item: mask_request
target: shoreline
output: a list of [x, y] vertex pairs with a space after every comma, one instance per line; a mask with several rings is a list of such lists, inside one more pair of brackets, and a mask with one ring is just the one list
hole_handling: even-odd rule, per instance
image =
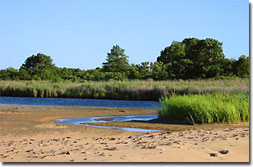
[[202, 126], [182, 125], [171, 125], [159, 123], [137, 122], [132, 122], [116, 123], [117, 125], [129, 127], [139, 127], [160, 128], [164, 131], [147, 133], [137, 132], [130, 132], [121, 130], [97, 128], [73, 125], [53, 124], [52, 121], [56, 119], [63, 118], [118, 115], [134, 115], [155, 114], [156, 110], [146, 109], [124, 109], [123, 113], [121, 108], [72, 107], [60, 106], [29, 106], [7, 105], [0, 105], [1, 137], [0, 150], [0, 160], [3, 162], [249, 162], [249, 123], [245, 123], [232, 125], [206, 125]]

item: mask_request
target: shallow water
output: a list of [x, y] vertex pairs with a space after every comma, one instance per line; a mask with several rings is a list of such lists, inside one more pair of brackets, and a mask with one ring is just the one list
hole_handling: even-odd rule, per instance
[[[118, 100], [112, 100], [90, 99], [85, 99], [63, 98], [41, 98], [21, 97], [0, 97], [0, 104], [17, 105], [36, 105], [59, 106], [76, 106], [99, 107], [109, 107], [126, 108], [130, 108], [153, 109], [160, 109], [160, 102], [154, 101], [140, 101]], [[134, 115], [132, 116], [114, 116], [92, 117], [73, 118], [65, 119], [59, 119], [54, 121], [54, 123], [67, 124], [72, 124], [81, 126], [85, 126], [102, 128], [117, 129], [138, 132], [155, 132], [159, 130], [142, 129], [136, 128], [119, 127], [109, 126], [98, 126], [94, 125], [82, 124], [80, 123], [92, 123], [111, 122], [115, 122], [138, 121], [148, 121], [159, 117], [156, 115]]]
[[93, 117], [89, 117], [75, 118], [59, 119], [54, 121], [54, 123], [64, 124], [68, 124], [84, 126], [95, 127], [100, 128], [117, 129], [130, 131], [135, 132], [156, 132], [160, 130], [141, 129], [139, 128], [116, 127], [112, 126], [98, 126], [94, 125], [82, 124], [83, 123], [93, 123], [112, 122], [118, 122], [137, 121], [148, 121], [153, 119], [157, 119], [159, 117], [156, 115], [132, 115], [128, 116], [111, 116]]
[[98, 107], [107, 107], [128, 108], [132, 108], [153, 109], [157, 109], [161, 107], [160, 102], [154, 101], [139, 101], [119, 100], [112, 100], [92, 99], [84, 99], [64, 98], [42, 98], [22, 97], [0, 97], [0, 104], [24, 105], [38, 105], [59, 106], [77, 106]]

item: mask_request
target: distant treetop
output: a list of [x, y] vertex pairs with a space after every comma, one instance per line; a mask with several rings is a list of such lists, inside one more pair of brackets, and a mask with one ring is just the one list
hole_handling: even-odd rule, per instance
[[46, 54], [37, 53], [37, 55], [33, 55], [31, 56], [26, 59], [24, 64], [22, 64], [21, 68], [35, 68], [42, 69], [54, 67], [53, 61], [50, 56], [44, 55]]
[[110, 53], [107, 53], [107, 57], [106, 62], [103, 63], [103, 67], [104, 71], [109, 72], [123, 72], [128, 70], [129, 66], [128, 60], [128, 56], [125, 54], [125, 50], [119, 47], [121, 46], [118, 45], [114, 45], [116, 46], [113, 46]]

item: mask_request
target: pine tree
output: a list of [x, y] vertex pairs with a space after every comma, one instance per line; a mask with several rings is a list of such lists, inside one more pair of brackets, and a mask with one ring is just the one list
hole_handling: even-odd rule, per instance
[[120, 46], [118, 45], [114, 46], [113, 47], [110, 53], [107, 53], [107, 58], [105, 63], [103, 63], [103, 67], [104, 71], [109, 72], [123, 72], [128, 70], [129, 66], [128, 60], [128, 56], [126, 56], [125, 51], [124, 49], [120, 48]]

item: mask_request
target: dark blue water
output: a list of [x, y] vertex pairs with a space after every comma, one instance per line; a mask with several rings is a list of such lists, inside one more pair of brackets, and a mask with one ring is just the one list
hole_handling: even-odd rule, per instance
[[[130, 116], [108, 116], [94, 117], [90, 117], [72, 118], [68, 118], [55, 120], [54, 123], [64, 124], [68, 124], [84, 126], [95, 127], [100, 128], [117, 129], [130, 131], [137, 132], [156, 132], [160, 130], [143, 129], [137, 128], [120, 127], [110, 126], [98, 126], [94, 125], [84, 124], [82, 123], [92, 123], [111, 122], [118, 122], [137, 121], [148, 121], [153, 119], [157, 119], [159, 117], [156, 115], [134, 115]], [[109, 118], [113, 120], [103, 120]]]
[[0, 104], [4, 104], [23, 105], [37, 105], [58, 106], [77, 106], [98, 107], [108, 107], [127, 108], [131, 108], [152, 109], [157, 109], [161, 107], [160, 102], [154, 101], [139, 101], [119, 100], [111, 100], [91, 99], [84, 99], [64, 98], [42, 98], [22, 97], [0, 97]]

